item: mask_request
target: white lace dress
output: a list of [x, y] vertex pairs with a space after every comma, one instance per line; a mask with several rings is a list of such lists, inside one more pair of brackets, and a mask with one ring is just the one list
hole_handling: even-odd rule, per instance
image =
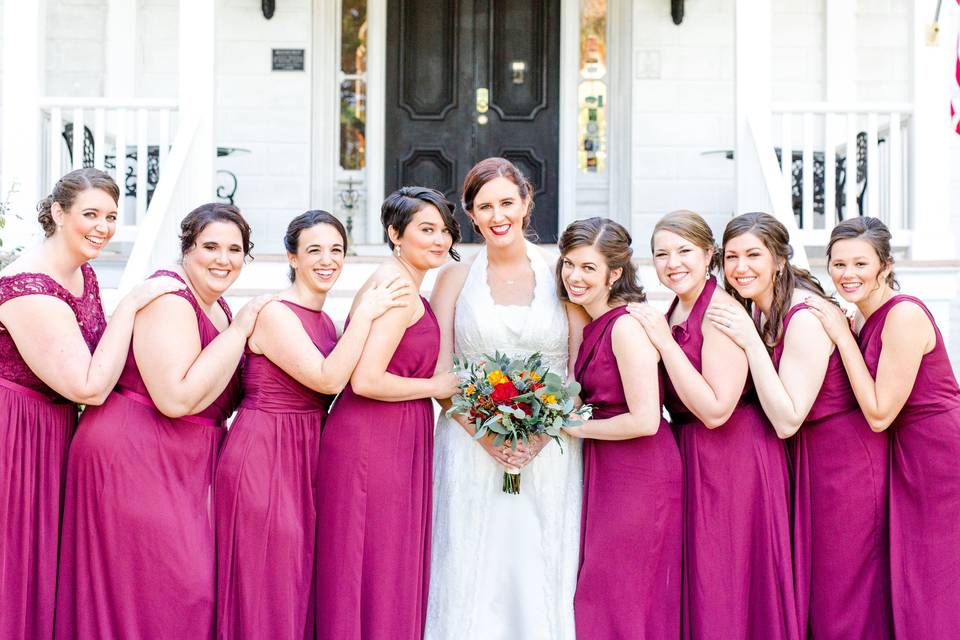
[[[554, 443], [549, 443], [523, 471], [519, 496], [501, 492], [503, 468], [473, 441], [458, 423], [441, 416], [436, 430], [433, 499], [434, 510], [429, 601], [425, 636], [428, 640], [469, 639], [563, 640], [575, 637], [573, 602], [578, 567], [582, 485], [581, 442], [564, 437], [563, 451]], [[531, 306], [495, 305], [488, 285], [486, 250], [481, 251], [471, 267], [456, 305], [454, 327], [456, 353], [475, 359], [497, 350], [513, 355], [526, 355], [540, 350], [548, 367], [565, 376], [568, 357], [568, 327], [564, 308], [556, 296], [553, 271], [538, 248], [528, 242], [526, 251], [537, 280]]]

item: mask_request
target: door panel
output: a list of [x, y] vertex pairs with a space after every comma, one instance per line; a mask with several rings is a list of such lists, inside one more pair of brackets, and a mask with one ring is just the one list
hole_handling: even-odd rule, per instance
[[[457, 204], [464, 175], [478, 160], [497, 154], [513, 161], [535, 186], [535, 210], [533, 226], [541, 242], [554, 242], [557, 237], [557, 208], [559, 93], [559, 0], [451, 0], [443, 3], [432, 0], [388, 0], [385, 185], [388, 192], [403, 185], [416, 184], [436, 188]], [[467, 243], [481, 240], [459, 207], [457, 214]], [[488, 89], [489, 109], [482, 113], [478, 110], [477, 89]]]

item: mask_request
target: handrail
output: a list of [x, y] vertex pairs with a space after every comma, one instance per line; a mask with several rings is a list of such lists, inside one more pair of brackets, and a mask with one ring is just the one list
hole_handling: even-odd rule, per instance
[[757, 114], [751, 114], [747, 120], [765, 184], [772, 204], [772, 215], [787, 227], [794, 253], [790, 263], [801, 268], [809, 269], [809, 263], [806, 252], [794, 214], [792, 204], [788, 199], [786, 190], [783, 185], [783, 179], [768, 129], [758, 124]]
[[178, 109], [180, 103], [175, 99], [149, 98], [124, 98], [102, 97], [41, 97], [38, 102], [40, 108], [85, 108], [92, 109], [96, 108], [113, 109]]
[[809, 102], [785, 102], [771, 104], [771, 113], [787, 113], [796, 114], [803, 113], [826, 114], [841, 114], [854, 113], [859, 114], [882, 113], [890, 113], [911, 114], [913, 110], [913, 105], [909, 103], [887, 102], [868, 103], [864, 102], [832, 102], [813, 101]]
[[130, 289], [149, 275], [158, 247], [158, 243], [164, 241], [160, 236], [166, 219], [177, 194], [177, 189], [185, 172], [192, 149], [195, 135], [200, 124], [200, 117], [194, 116], [183, 122], [176, 136], [164, 169], [144, 218], [138, 225], [138, 232], [118, 286], [120, 295], [125, 295]]

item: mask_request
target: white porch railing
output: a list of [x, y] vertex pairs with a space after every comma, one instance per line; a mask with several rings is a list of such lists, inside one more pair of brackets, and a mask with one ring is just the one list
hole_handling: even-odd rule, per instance
[[194, 116], [182, 122], [166, 162], [162, 178], [158, 183], [149, 207], [138, 225], [136, 237], [119, 283], [119, 294], [123, 295], [157, 268], [174, 264], [179, 255], [179, 225], [184, 215], [203, 202], [208, 201], [211, 187], [209, 170], [210, 156], [213, 150], [203, 143], [204, 137], [197, 134], [203, 125], [199, 116]]
[[897, 244], [904, 245], [910, 242], [909, 190], [910, 186], [908, 150], [912, 105], [896, 103], [871, 103], [855, 104], [810, 102], [772, 104], [771, 137], [774, 153], [779, 156], [780, 184], [767, 186], [782, 193], [788, 210], [796, 221], [799, 238], [805, 246], [826, 246], [831, 229], [840, 221], [858, 215], [879, 217], [890, 228]]
[[132, 241], [137, 235], [139, 226], [146, 216], [150, 199], [156, 196], [160, 184], [159, 177], [165, 173], [170, 153], [170, 141], [179, 119], [177, 101], [171, 99], [61, 98], [43, 98], [39, 101], [42, 118], [43, 153], [41, 183], [44, 189], [50, 189], [58, 178], [70, 170], [89, 166], [110, 172], [120, 188], [121, 196], [118, 206], [118, 228], [113, 240]]

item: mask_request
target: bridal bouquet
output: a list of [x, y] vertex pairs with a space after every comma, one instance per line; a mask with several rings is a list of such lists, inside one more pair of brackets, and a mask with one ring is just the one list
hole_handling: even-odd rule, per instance
[[[560, 431], [563, 426], [573, 426], [590, 417], [592, 409], [589, 404], [574, 408], [574, 397], [580, 392], [580, 385], [574, 381], [564, 384], [563, 379], [543, 365], [540, 352], [524, 358], [514, 358], [497, 352], [492, 356], [486, 355], [479, 361], [471, 362], [454, 354], [454, 371], [461, 379], [460, 392], [452, 398], [452, 405], [445, 415], [464, 414], [476, 428], [475, 440], [492, 433], [496, 434], [493, 445], [500, 446], [508, 442], [515, 450], [519, 441], [527, 442], [531, 436], [546, 435], [555, 440], [561, 448]], [[520, 470], [510, 468], [504, 470], [502, 491], [518, 495], [520, 487]]]

